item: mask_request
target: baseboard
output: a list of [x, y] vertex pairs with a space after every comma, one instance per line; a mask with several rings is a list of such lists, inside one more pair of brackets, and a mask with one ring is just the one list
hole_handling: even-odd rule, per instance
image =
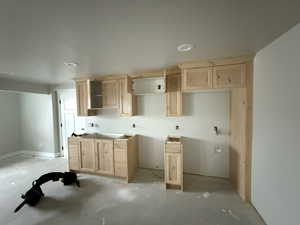
[[21, 155], [34, 157], [39, 158], [55, 158], [60, 157], [60, 153], [56, 153], [44, 152], [39, 152], [26, 150], [23, 150], [19, 151]]
[[16, 156], [20, 154], [20, 152], [18, 151], [13, 151], [15, 152], [6, 153], [0, 156], [0, 160], [2, 160]]

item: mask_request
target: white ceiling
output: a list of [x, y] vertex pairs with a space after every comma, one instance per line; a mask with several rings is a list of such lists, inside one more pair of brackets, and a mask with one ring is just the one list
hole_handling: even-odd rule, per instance
[[[31, 81], [50, 84], [57, 84], [65, 82], [73, 78], [90, 74], [128, 73], [145, 69], [155, 69], [175, 64], [182, 61], [199, 59], [241, 55], [256, 52], [300, 21], [300, 1], [278, 0], [171, 0], [69, 0], [0, 0], [0, 77]], [[195, 47], [191, 52], [185, 53], [177, 52], [176, 47], [182, 43], [192, 43]], [[79, 62], [78, 68], [74, 71], [63, 64], [67, 61]]]

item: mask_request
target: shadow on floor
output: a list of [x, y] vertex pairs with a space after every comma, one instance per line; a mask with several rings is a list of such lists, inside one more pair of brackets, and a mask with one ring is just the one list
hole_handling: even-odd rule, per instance
[[[221, 193], [232, 192], [233, 188], [229, 180], [224, 178], [209, 177], [205, 176], [188, 174], [184, 173], [184, 191], [187, 192], [201, 193], [206, 192], [215, 192]], [[133, 181], [133, 183], [149, 184], [153, 183], [154, 184], [159, 184], [164, 185], [164, 175], [163, 171], [159, 170], [141, 169], [139, 169]]]
[[163, 185], [164, 180], [164, 176], [163, 171], [159, 170], [147, 169], [138, 169], [138, 170], [132, 182], [133, 183], [162, 183]]
[[[66, 189], [69, 189], [70, 193], [70, 194], [63, 198], [59, 198], [54, 196], [51, 196], [47, 195], [47, 189], [43, 187], [42, 188], [45, 195], [35, 208], [38, 210], [48, 210], [50, 211], [55, 209], [55, 210], [59, 209], [65, 212], [73, 210], [76, 208], [81, 209], [80, 205], [85, 201], [93, 197], [94, 194], [100, 191], [101, 191], [101, 186], [94, 181], [93, 178], [87, 178], [83, 179], [80, 179], [80, 188], [75, 185], [69, 186], [65, 186]], [[59, 182], [57, 182], [57, 185], [63, 185]]]
[[228, 179], [211, 177], [196, 175], [188, 174], [184, 174], [184, 191], [187, 192], [214, 192], [223, 193], [228, 192], [232, 192], [233, 188]]

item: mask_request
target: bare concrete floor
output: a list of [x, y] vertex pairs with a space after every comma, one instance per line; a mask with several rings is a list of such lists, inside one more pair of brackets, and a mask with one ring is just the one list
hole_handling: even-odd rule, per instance
[[46, 195], [36, 207], [24, 206], [16, 215], [12, 212], [21, 201], [20, 195], [30, 188], [32, 181], [44, 173], [54, 171], [65, 171], [67, 167], [67, 161], [61, 158], [52, 160], [20, 157], [14, 157], [0, 162], [0, 225], [7, 225], [80, 225], [156, 225], [160, 224], [165, 225], [264, 225], [255, 211], [248, 203], [243, 202], [233, 190], [228, 181], [220, 179], [189, 175], [185, 175], [185, 192], [173, 190], [165, 191], [163, 185], [162, 171], [139, 170], [135, 183], [127, 184], [119, 179], [80, 174], [81, 189], [74, 186], [64, 186], [59, 182], [50, 182], [41, 187]]

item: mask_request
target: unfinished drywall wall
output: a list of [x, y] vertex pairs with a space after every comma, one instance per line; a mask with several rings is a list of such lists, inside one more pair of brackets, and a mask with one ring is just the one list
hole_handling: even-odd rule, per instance
[[0, 91], [0, 152], [1, 156], [12, 153], [19, 150], [20, 144], [20, 117], [19, 110], [20, 112], [19, 103], [19, 94], [12, 92], [6, 92]]
[[299, 144], [300, 122], [300, 104], [299, 100], [300, 92], [299, 86], [300, 82], [299, 64], [300, 60], [300, 23], [298, 25], [259, 52], [255, 58], [254, 67], [254, 81], [253, 148], [252, 189], [252, 201], [254, 205], [265, 220], [268, 225], [299, 225], [300, 180], [299, 177], [300, 166], [299, 162], [300, 156]]
[[53, 112], [52, 97], [51, 95], [35, 94], [24, 93], [20, 95], [21, 131], [21, 150], [26, 151], [46, 152], [53, 153], [55, 152], [56, 147], [54, 139], [53, 118]]
[[[120, 117], [118, 111], [109, 109], [101, 111], [97, 117], [87, 117], [87, 123], [95, 123], [99, 126], [96, 128], [88, 128], [89, 132], [100, 132], [135, 133], [140, 135], [139, 140], [139, 167], [163, 169], [163, 146], [165, 138], [169, 135], [183, 136], [184, 144], [184, 171], [189, 173], [200, 174], [210, 176], [225, 177], [229, 177], [229, 155], [228, 151], [229, 109], [230, 103], [229, 92], [208, 92], [184, 94], [183, 99], [183, 110], [184, 116], [180, 117], [165, 117], [165, 98], [163, 94], [159, 95], [138, 96], [138, 116], [126, 118]], [[217, 136], [212, 128], [217, 125], [221, 130], [222, 134]], [[222, 152], [218, 153], [216, 148], [222, 148]], [[179, 125], [179, 130], [175, 130], [176, 125]], [[135, 128], [131, 127], [133, 123], [137, 126]]]

